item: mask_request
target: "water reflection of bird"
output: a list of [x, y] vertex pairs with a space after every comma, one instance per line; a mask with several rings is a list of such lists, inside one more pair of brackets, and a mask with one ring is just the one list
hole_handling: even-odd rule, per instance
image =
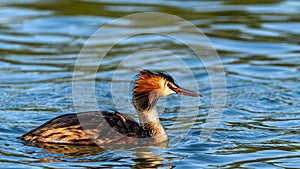
[[109, 145], [136, 145], [141, 144], [145, 145], [152, 144], [157, 144], [167, 142], [168, 137], [163, 127], [160, 122], [156, 108], [156, 103], [159, 97], [173, 94], [177, 94], [196, 97], [200, 97], [201, 95], [182, 88], [176, 84], [171, 76], [165, 73], [147, 70], [143, 70], [138, 75], [134, 85], [132, 98], [134, 106], [138, 114], [140, 122], [140, 125], [133, 119], [125, 115], [115, 111], [113, 112], [102, 111], [98, 112], [84, 112], [75, 114], [66, 114], [55, 118], [34, 129], [20, 137], [20, 139], [31, 142], [50, 143], [73, 144], [82, 145], [91, 145], [96, 144], [104, 146]]

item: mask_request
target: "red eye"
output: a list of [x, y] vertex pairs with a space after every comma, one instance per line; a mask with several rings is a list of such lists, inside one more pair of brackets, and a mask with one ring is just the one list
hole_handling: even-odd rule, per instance
[[170, 89], [174, 91], [174, 89], [170, 83], [167, 84], [167, 85]]

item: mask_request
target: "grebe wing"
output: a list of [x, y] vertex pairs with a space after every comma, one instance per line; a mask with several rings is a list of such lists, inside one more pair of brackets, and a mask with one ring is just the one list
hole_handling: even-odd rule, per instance
[[31, 142], [52, 143], [76, 144], [94, 144], [92, 140], [90, 138], [84, 131], [81, 126], [76, 114], [72, 114], [67, 114], [56, 117], [36, 128], [18, 138], [20, 139]]

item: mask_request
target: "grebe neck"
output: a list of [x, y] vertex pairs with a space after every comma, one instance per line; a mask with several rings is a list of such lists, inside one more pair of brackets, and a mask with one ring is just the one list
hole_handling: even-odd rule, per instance
[[153, 137], [157, 137], [157, 136], [161, 138], [167, 139], [167, 135], [165, 131], [165, 130], [161, 124], [158, 115], [158, 111], [157, 113], [156, 107], [151, 108], [151, 109], [140, 112], [138, 111], [139, 120], [141, 125], [143, 129], [149, 136]]
[[149, 129], [157, 126], [160, 125], [160, 121], [158, 115], [158, 113], [155, 107], [153, 108], [152, 108], [146, 111], [147, 110], [140, 112], [138, 110], [138, 114], [141, 125], [144, 130], [149, 130]]
[[153, 91], [140, 93], [134, 92], [133, 95], [133, 103], [136, 110], [138, 114], [140, 123], [143, 129], [149, 136], [154, 137], [158, 136], [159, 137], [167, 139], [167, 135], [163, 127], [160, 122], [158, 114], [156, 107], [156, 103], [160, 96], [157, 90], [151, 90]]

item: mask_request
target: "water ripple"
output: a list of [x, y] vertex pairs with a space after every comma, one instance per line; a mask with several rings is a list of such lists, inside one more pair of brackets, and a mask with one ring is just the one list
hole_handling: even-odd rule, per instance
[[[297, 168], [299, 164], [300, 95], [299, 70], [300, 33], [299, 14], [300, 4], [298, 0], [255, 1], [225, 0], [215, 1], [136, 1], [79, 0], [75, 1], [69, 0], [48, 2], [39, 0], [15, 1], [1, 0], [0, 37], [0, 161], [4, 168], [90, 168], [96, 167], [159, 168], [186, 168]], [[151, 147], [139, 147], [106, 151], [97, 148], [42, 144], [38, 146], [26, 144], [16, 138], [33, 128], [52, 118], [65, 113], [74, 112], [72, 96], [72, 76], [76, 60], [80, 50], [87, 40], [98, 28], [114, 19], [136, 12], [146, 12], [157, 11], [169, 13], [185, 18], [200, 28], [209, 38], [219, 54], [225, 69], [227, 85], [227, 98], [225, 110], [218, 126], [209, 141], [201, 143], [199, 137], [210, 107], [211, 97], [210, 79], [203, 64], [187, 46], [173, 39], [157, 35], [142, 35], [129, 38], [115, 45], [103, 61], [96, 75], [96, 94], [99, 107], [105, 109], [118, 106], [113, 101], [124, 103], [120, 110], [137, 119], [136, 115], [130, 102], [127, 85], [137, 71], [146, 66], [156, 68], [169, 67], [165, 69], [176, 78], [179, 84], [193, 90], [199, 90], [203, 96], [198, 106], [191, 106], [189, 98], [185, 100], [177, 96], [171, 96], [160, 101], [158, 107], [162, 122], [171, 138], [169, 148]], [[126, 26], [136, 27], [135, 22], [128, 21], [114, 25], [113, 30], [116, 34], [108, 32], [102, 44], [97, 44], [84, 55], [87, 59], [98, 55], [97, 51], [103, 50], [103, 46], [111, 44], [117, 36], [133, 33]], [[173, 26], [163, 26], [157, 25], [155, 29], [166, 32], [183, 29], [181, 25]], [[94, 79], [94, 74], [82, 74], [83, 79]], [[114, 84], [117, 89], [115, 93], [110, 93]], [[92, 63], [85, 68], [97, 65], [99, 63]], [[197, 85], [192, 83], [191, 79], [201, 87], [196, 89]], [[162, 50], [146, 50], [156, 48]], [[119, 67], [119, 72], [113, 71]], [[194, 74], [189, 74], [191, 69]]]

